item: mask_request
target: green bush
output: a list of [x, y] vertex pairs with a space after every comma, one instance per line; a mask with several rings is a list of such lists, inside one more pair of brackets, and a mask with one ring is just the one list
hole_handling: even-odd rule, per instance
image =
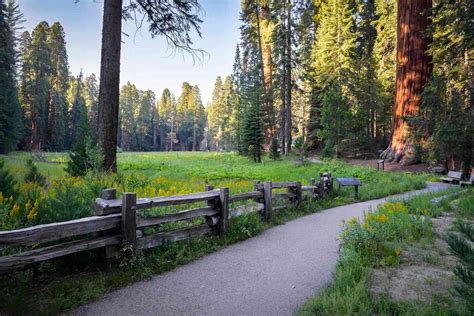
[[98, 145], [89, 137], [85, 137], [85, 138], [76, 144], [75, 148], [69, 153], [70, 159], [67, 164], [66, 172], [72, 176], [84, 176], [88, 172], [92, 171], [93, 173], [98, 174], [101, 168], [103, 156]]
[[446, 239], [452, 253], [461, 260], [454, 269], [454, 273], [458, 279], [458, 283], [455, 287], [455, 289], [458, 294], [466, 303], [467, 308], [474, 314], [474, 299], [473, 301], [474, 293], [474, 248], [472, 244], [474, 241], [474, 229], [472, 225], [462, 221], [456, 224], [459, 234], [449, 233]]
[[417, 240], [424, 236], [431, 235], [431, 222], [423, 217], [410, 214], [407, 207], [400, 202], [388, 202], [377, 208], [375, 212], [368, 212], [365, 216], [363, 221], [361, 222], [354, 218], [345, 224], [345, 229], [341, 236], [341, 240], [345, 249], [353, 249], [369, 262], [378, 265], [390, 265], [398, 263], [401, 250], [395, 244], [402, 240]]
[[94, 195], [84, 186], [82, 180], [79, 185], [74, 179], [65, 179], [58, 182], [54, 186], [49, 189], [41, 205], [35, 220], [37, 224], [63, 221], [75, 219], [92, 215], [94, 200]]
[[37, 167], [30, 158], [27, 162], [28, 173], [25, 175], [24, 180], [26, 183], [30, 183], [30, 182], [38, 184], [40, 186], [44, 187], [46, 184], [46, 177], [40, 173]]
[[0, 192], [4, 198], [5, 197], [16, 196], [16, 182], [13, 176], [5, 166], [5, 161], [2, 159], [0, 159]]
[[273, 160], [279, 160], [281, 157], [280, 148], [279, 143], [277, 138], [272, 138], [269, 154], [269, 158]]
[[461, 216], [470, 217], [474, 217], [474, 195], [473, 191], [469, 191], [471, 192], [467, 194], [463, 197], [459, 199], [458, 210], [458, 214]]

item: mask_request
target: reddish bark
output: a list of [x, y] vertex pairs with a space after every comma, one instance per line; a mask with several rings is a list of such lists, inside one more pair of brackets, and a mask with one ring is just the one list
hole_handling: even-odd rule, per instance
[[430, 21], [427, 10], [432, 7], [432, 0], [398, 0], [398, 8], [397, 53], [396, 86], [395, 104], [393, 113], [392, 134], [391, 145], [383, 152], [382, 157], [392, 161], [408, 164], [413, 161], [414, 148], [409, 137], [409, 130], [408, 125], [404, 117], [418, 115], [421, 99], [421, 93], [431, 74], [432, 68], [431, 58], [427, 53], [428, 46], [431, 42], [430, 38], [426, 37], [425, 31], [429, 25]]

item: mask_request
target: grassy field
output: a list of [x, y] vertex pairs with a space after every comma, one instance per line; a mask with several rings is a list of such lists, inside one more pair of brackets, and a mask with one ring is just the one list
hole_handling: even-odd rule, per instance
[[[363, 200], [423, 187], [427, 175], [414, 175], [406, 173], [389, 173], [379, 172], [370, 168], [355, 166], [350, 166], [337, 160], [327, 161], [319, 164], [311, 163], [303, 165], [287, 160], [273, 161], [265, 159], [262, 164], [256, 164], [246, 158], [230, 153], [175, 152], [167, 153], [118, 153], [118, 165], [119, 173], [126, 177], [133, 178], [137, 185], [129, 184], [135, 189], [141, 184], [155, 187], [162, 190], [163, 196], [183, 191], [202, 191], [205, 184], [211, 184], [217, 187], [227, 186], [231, 189], [231, 193], [249, 190], [253, 188], [252, 180], [293, 181], [301, 181], [306, 185], [310, 178], [318, 178], [320, 172], [330, 172], [336, 177], [356, 177], [364, 183], [359, 196]], [[67, 176], [64, 170], [68, 155], [61, 153], [46, 153], [45, 157], [48, 162], [35, 162], [41, 173], [47, 176], [52, 180], [63, 178]], [[26, 161], [31, 158], [31, 154], [24, 152], [16, 152], [0, 158], [5, 159], [6, 165], [20, 182], [27, 171]], [[139, 196], [145, 194], [150, 192], [138, 192]], [[342, 196], [351, 196], [350, 191]]]
[[[23, 178], [28, 171], [26, 161], [32, 157], [29, 153], [17, 152], [1, 157], [5, 160], [7, 168], [13, 173], [18, 182], [18, 193], [13, 201], [0, 203], [0, 229], [8, 229], [93, 215], [92, 207], [95, 199], [103, 188], [116, 187], [119, 193], [127, 191], [137, 192], [138, 197], [147, 197], [203, 191], [205, 183], [217, 187], [229, 187], [232, 193], [253, 190], [253, 180], [272, 180], [301, 181], [306, 185], [310, 178], [318, 178], [320, 172], [330, 172], [335, 177], [357, 177], [363, 184], [359, 191], [360, 200], [368, 200], [424, 187], [428, 175], [383, 172], [367, 167], [351, 166], [336, 160], [301, 165], [290, 159], [275, 161], [265, 160], [260, 165], [233, 153], [119, 153], [118, 158], [119, 174], [105, 176], [89, 175], [84, 178], [72, 178], [64, 172], [67, 154], [48, 153], [44, 155], [45, 161], [35, 163], [41, 173], [47, 176], [47, 184], [43, 186], [23, 182]], [[3, 294], [0, 298], [0, 314], [56, 314], [100, 297], [110, 291], [126, 285], [175, 268], [228, 245], [251, 237], [272, 226], [283, 223], [294, 218], [335, 206], [354, 202], [354, 192], [352, 188], [346, 188], [339, 197], [334, 193], [319, 201], [306, 203], [301, 207], [278, 211], [272, 222], [265, 222], [256, 213], [232, 219], [225, 237], [207, 236], [163, 245], [131, 260], [122, 260], [119, 267], [108, 272], [104, 268], [103, 252], [99, 251], [74, 255], [67, 260], [62, 259], [44, 263], [37, 268], [24, 271], [0, 278], [0, 286]]]

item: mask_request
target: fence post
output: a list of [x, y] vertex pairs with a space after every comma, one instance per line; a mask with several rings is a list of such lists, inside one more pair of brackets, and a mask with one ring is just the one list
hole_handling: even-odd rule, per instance
[[[119, 256], [119, 247], [116, 245], [113, 245], [105, 247], [105, 257], [107, 269], [111, 269], [116, 263], [117, 259]], [[102, 191], [100, 197], [104, 200], [112, 200], [116, 199], [116, 191], [118, 191], [114, 188], [107, 188]], [[105, 234], [105, 232], [99, 232], [97, 233], [100, 237], [101, 236]], [[103, 215], [97, 209], [96, 211], [96, 215]]]
[[[215, 201], [213, 200], [211, 201], [207, 201], [205, 202], [206, 206], [213, 207], [215, 205]], [[206, 183], [205, 187], [205, 191], [210, 191], [214, 190], [214, 186], [210, 185], [207, 185]]]
[[325, 185], [323, 174], [324, 173], [320, 173], [319, 185], [320, 191], [320, 197], [323, 198], [325, 193], [324, 187]]
[[[253, 180], [254, 186], [254, 191], [263, 191], [257, 187], [260, 183], [261, 182], [257, 180]], [[261, 203], [262, 201], [262, 199], [260, 198], [255, 198], [253, 199], [255, 203]]]
[[122, 233], [124, 240], [131, 248], [133, 254], [135, 253], [136, 239], [136, 193], [123, 193], [122, 198]]
[[269, 182], [264, 182], [263, 190], [264, 196], [264, 214], [266, 219], [269, 220], [271, 219], [273, 214], [272, 213], [272, 183], [271, 181]]
[[296, 195], [296, 201], [297, 205], [300, 205], [302, 202], [303, 197], [302, 194], [302, 185], [300, 181], [298, 181], [296, 187], [295, 191]]
[[116, 189], [114, 188], [106, 188], [108, 189], [104, 189], [101, 194], [101, 198], [105, 200], [112, 200], [116, 199]]
[[227, 229], [229, 217], [229, 188], [220, 188], [220, 196], [219, 194], [220, 202], [220, 214], [219, 231], [219, 235], [224, 235]]

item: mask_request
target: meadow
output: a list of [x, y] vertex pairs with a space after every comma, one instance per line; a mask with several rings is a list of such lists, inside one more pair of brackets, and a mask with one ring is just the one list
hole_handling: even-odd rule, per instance
[[[68, 176], [64, 170], [69, 156], [65, 153], [43, 153], [40, 161], [34, 162], [40, 173], [46, 177], [46, 183], [42, 185], [24, 181], [24, 177], [29, 171], [26, 161], [32, 157], [30, 153], [22, 152], [15, 152], [5, 156], [0, 156], [5, 162], [5, 166], [14, 176], [17, 182], [17, 194], [10, 203], [2, 203], [0, 228], [6, 229], [77, 218], [91, 215], [94, 201], [99, 195], [102, 189], [109, 187], [117, 188], [118, 193], [125, 192], [136, 192], [138, 197], [162, 196], [203, 191], [206, 184], [229, 188], [231, 194], [253, 190], [253, 180], [268, 181], [300, 181], [304, 184], [308, 184], [310, 178], [318, 178], [321, 172], [329, 172], [335, 177], [357, 177], [363, 184], [360, 190], [360, 200], [366, 200], [421, 188], [425, 186], [426, 175], [416, 175], [405, 173], [386, 173], [362, 166], [350, 166], [338, 160], [328, 160], [321, 163], [310, 163], [302, 164], [290, 159], [276, 161], [265, 159], [259, 164], [254, 163], [248, 159], [233, 153], [171, 152], [161, 153], [118, 153], [118, 173], [106, 176], [90, 174], [82, 178]], [[352, 188], [348, 188], [338, 197], [334, 196], [333, 205], [347, 204], [354, 201]]]

